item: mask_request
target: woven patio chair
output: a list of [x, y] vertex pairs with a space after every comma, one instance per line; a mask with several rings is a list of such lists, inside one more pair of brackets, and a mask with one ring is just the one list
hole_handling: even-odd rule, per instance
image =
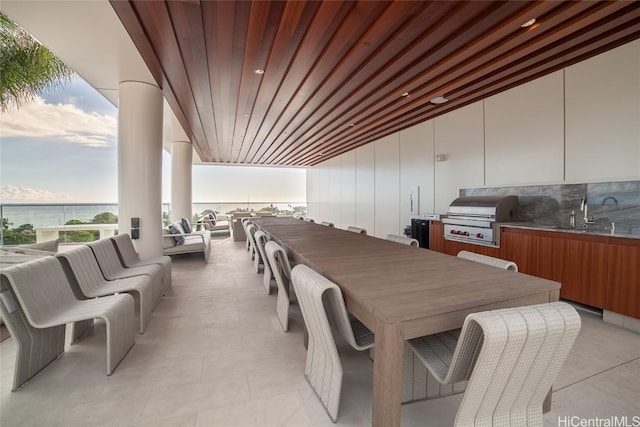
[[251, 218], [249, 217], [244, 217], [239, 219], [240, 222], [241, 220], [241, 224], [245, 233], [246, 238], [245, 239], [245, 248], [248, 252], [249, 251], [251, 250], [250, 243], [250, 239], [248, 238], [248, 234], [247, 227], [250, 222]]
[[498, 268], [517, 272], [518, 270], [517, 264], [513, 262], [500, 259], [468, 251], [462, 251], [458, 252], [457, 257], [473, 261]]
[[259, 230], [254, 233], [254, 239], [256, 243], [256, 246], [260, 255], [260, 258], [263, 262], [263, 284], [267, 295], [271, 294], [271, 287], [272, 271], [268, 262], [265, 250], [265, 245], [269, 240], [269, 236], [264, 232]]
[[159, 265], [162, 269], [163, 294], [166, 295], [171, 288], [172, 280], [172, 260], [170, 256], [162, 256], [146, 258], [142, 259], [136, 251], [131, 238], [128, 233], [123, 233], [110, 238], [116, 250], [123, 265], [128, 268], [150, 265]]
[[411, 238], [408, 237], [391, 234], [390, 234], [386, 236], [386, 240], [387, 240], [413, 247], [419, 247], [419, 243], [418, 240]]
[[251, 260], [254, 260], [256, 252], [256, 248], [253, 244], [253, 235], [257, 229], [257, 227], [251, 221], [247, 221], [243, 223], [245, 225], [246, 243], [247, 248], [249, 252], [249, 256]]
[[449, 384], [464, 380], [469, 380], [455, 419], [455, 426], [500, 425], [515, 427], [543, 426], [543, 401], [550, 390], [579, 332], [581, 323], [579, 315], [573, 307], [563, 302], [543, 304], [475, 313], [468, 315], [460, 332], [446, 332], [408, 340], [408, 344], [439, 382]]
[[367, 233], [366, 229], [353, 226], [349, 226], [347, 229], [347, 231], [348, 231], [360, 234], [367, 235]]
[[109, 281], [104, 278], [92, 250], [86, 246], [81, 246], [68, 251], [60, 253], [56, 256], [60, 261], [75, 294], [79, 291], [84, 299], [102, 297], [123, 292], [134, 293], [138, 294], [138, 300], [140, 316], [140, 334], [144, 333], [150, 321], [153, 308], [153, 292], [150, 276], [143, 275]]
[[14, 369], [14, 376], [11, 391], [15, 391], [20, 388], [31, 378], [65, 351], [65, 324], [46, 328], [34, 328], [28, 321], [23, 310], [17, 300], [7, 277], [0, 275], [0, 313], [8, 330], [16, 344], [16, 359]]
[[258, 249], [255, 237], [255, 233], [259, 230], [257, 228], [253, 223], [249, 223], [247, 227], [247, 237], [250, 241], [250, 244], [252, 256], [254, 270], [256, 273], [260, 273], [260, 265], [263, 265], [263, 261], [261, 258], [260, 253]]
[[[106, 324], [107, 375], [111, 375], [134, 344], [135, 328], [135, 317], [134, 298], [128, 294], [122, 294], [87, 300], [78, 300], [74, 295], [59, 260], [55, 257], [45, 257], [5, 269], [0, 272], [4, 284], [5, 279], [13, 291], [28, 322], [32, 327], [40, 329], [63, 327], [67, 323], [82, 321], [89, 319], [102, 318]], [[32, 343], [31, 349], [27, 349], [27, 354], [22, 354], [22, 347], [17, 356], [20, 360], [16, 367], [20, 366], [25, 358], [37, 358], [40, 351], [56, 353], [60, 342], [55, 341], [51, 343], [46, 342]], [[56, 349], [52, 352], [47, 346], [51, 346]], [[31, 370], [32, 375], [38, 371]]]
[[332, 332], [332, 328], [338, 333], [356, 350], [365, 350], [371, 348], [374, 343], [374, 335], [363, 324], [348, 315], [341, 292], [338, 286], [305, 265], [299, 264], [292, 269], [292, 280], [296, 296], [308, 331], [309, 337], [305, 369], [305, 377], [324, 406], [332, 421], [336, 422], [339, 408], [343, 371], [342, 366]]
[[265, 250], [267, 259], [275, 278], [278, 290], [277, 297], [277, 316], [281, 324], [284, 331], [288, 332], [288, 321], [289, 307], [294, 296], [293, 289], [291, 285], [291, 265], [286, 252], [280, 245], [273, 241], [268, 241], [265, 246]]
[[143, 275], [149, 276], [151, 280], [153, 292], [153, 307], [157, 306], [163, 294], [164, 289], [162, 281], [162, 268], [156, 264], [133, 267], [129, 268], [123, 266], [113, 245], [109, 239], [103, 239], [89, 243], [87, 246], [91, 248], [101, 270], [103, 275], [106, 280], [114, 280]]

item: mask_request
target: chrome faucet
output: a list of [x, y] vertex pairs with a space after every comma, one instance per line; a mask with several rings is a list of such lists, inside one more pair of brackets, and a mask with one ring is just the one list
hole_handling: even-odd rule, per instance
[[570, 228], [574, 228], [574, 230], [576, 226], [575, 217], [575, 211], [572, 210], [570, 215], [570, 219], [569, 226]]
[[588, 209], [587, 198], [588, 197], [584, 196], [581, 199], [580, 206], [580, 210], [584, 212], [583, 224], [583, 228], [586, 228], [588, 224], [594, 224], [595, 220], [593, 216], [592, 215], [590, 219], [588, 215]]

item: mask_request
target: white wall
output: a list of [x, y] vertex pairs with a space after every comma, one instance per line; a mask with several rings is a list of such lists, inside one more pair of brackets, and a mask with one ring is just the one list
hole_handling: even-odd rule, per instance
[[564, 179], [564, 114], [563, 71], [558, 71], [485, 100], [485, 186], [497, 186], [523, 184], [534, 182], [557, 182]]
[[483, 186], [484, 180], [484, 143], [483, 102], [477, 102], [434, 119], [435, 137], [435, 155], [445, 155], [445, 160], [435, 162], [435, 212], [446, 212], [450, 203], [457, 195], [460, 188]]
[[334, 223], [336, 227], [345, 228], [352, 224], [356, 224], [356, 151], [354, 150], [344, 154], [340, 157], [341, 165], [341, 217]]
[[[400, 233], [410, 221], [408, 198], [411, 187], [420, 187], [420, 213], [434, 212], [444, 213], [461, 188], [472, 187], [627, 180], [640, 180], [640, 39], [604, 54], [386, 137], [308, 169], [307, 188], [309, 215], [319, 221], [330, 219], [341, 229], [353, 224], [367, 229], [370, 235], [382, 237], [389, 233]], [[340, 208], [328, 208], [340, 193]], [[446, 160], [434, 161], [435, 154], [443, 154]]]
[[400, 165], [399, 160], [399, 138], [397, 133], [383, 138], [374, 143], [375, 155], [375, 167], [374, 171], [375, 179], [375, 193], [374, 197], [375, 211], [374, 230], [368, 230], [368, 234], [383, 238], [389, 234], [398, 234], [399, 226], [399, 191], [400, 187], [399, 176]]
[[344, 224], [345, 226], [354, 225], [366, 229], [371, 235], [375, 233], [375, 144], [369, 144], [355, 149], [356, 155], [355, 171], [356, 179], [356, 192], [355, 196], [356, 204], [356, 220], [355, 224]]
[[639, 176], [640, 166], [640, 39], [601, 55], [567, 68], [565, 89], [567, 109], [566, 120], [566, 179], [570, 181], [619, 179]]
[[429, 212], [434, 212], [434, 155], [433, 121], [428, 121], [399, 132], [400, 146], [400, 226], [409, 224], [411, 217], [409, 196], [412, 187], [418, 187], [418, 214]]

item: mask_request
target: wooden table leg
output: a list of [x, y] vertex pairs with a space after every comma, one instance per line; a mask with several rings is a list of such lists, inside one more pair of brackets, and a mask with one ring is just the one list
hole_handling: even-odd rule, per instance
[[377, 319], [375, 331], [375, 357], [373, 379], [373, 402], [372, 425], [376, 427], [400, 427], [402, 387], [403, 353], [404, 336], [400, 324], [385, 324]]

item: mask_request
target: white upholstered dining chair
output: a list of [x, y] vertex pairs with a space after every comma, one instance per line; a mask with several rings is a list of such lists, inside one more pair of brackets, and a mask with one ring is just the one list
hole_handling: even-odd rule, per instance
[[563, 302], [543, 304], [475, 313], [468, 315], [461, 330], [445, 332], [409, 340], [408, 344], [439, 382], [446, 384], [469, 380], [456, 416], [455, 426], [500, 425], [515, 427], [543, 426], [543, 402], [553, 384], [578, 334], [581, 323], [579, 315], [573, 307]]
[[249, 223], [247, 226], [247, 238], [249, 241], [251, 258], [253, 261], [254, 271], [259, 274], [260, 270], [260, 266], [264, 263], [260, 256], [260, 253], [257, 247], [256, 239], [255, 238], [255, 234], [258, 230], [255, 224]]
[[286, 252], [280, 245], [273, 241], [268, 241], [265, 246], [266, 257], [275, 278], [277, 286], [277, 306], [276, 310], [278, 318], [284, 331], [288, 332], [289, 308], [294, 292], [291, 283], [291, 265]]
[[401, 236], [393, 234], [389, 234], [386, 236], [386, 240], [387, 240], [397, 243], [403, 244], [409, 246], [415, 247], [419, 247], [419, 243], [418, 240], [411, 238], [403, 236]]
[[[271, 292], [271, 285], [272, 271], [268, 262], [265, 250], [265, 246], [269, 239], [269, 236], [264, 232], [259, 230], [254, 233], [254, 238], [259, 256], [262, 261], [263, 267], [263, 285], [266, 293], [268, 296]], [[255, 265], [255, 258], [254, 260], [254, 267]]]
[[494, 267], [517, 272], [518, 270], [517, 264], [514, 262], [505, 260], [472, 252], [463, 250], [458, 253], [457, 257], [477, 262], [482, 264], [489, 265]]
[[348, 315], [342, 294], [338, 286], [313, 270], [305, 265], [299, 264], [292, 269], [292, 280], [296, 296], [309, 334], [309, 338], [305, 368], [305, 377], [326, 409], [331, 419], [335, 422], [337, 418], [339, 407], [343, 373], [343, 369], [332, 332], [332, 328], [338, 333], [356, 350], [365, 350], [371, 348], [374, 343], [373, 333], [357, 320]]
[[366, 229], [353, 226], [349, 226], [348, 228], [347, 226], [347, 231], [353, 232], [355, 233], [367, 235], [367, 231]]

